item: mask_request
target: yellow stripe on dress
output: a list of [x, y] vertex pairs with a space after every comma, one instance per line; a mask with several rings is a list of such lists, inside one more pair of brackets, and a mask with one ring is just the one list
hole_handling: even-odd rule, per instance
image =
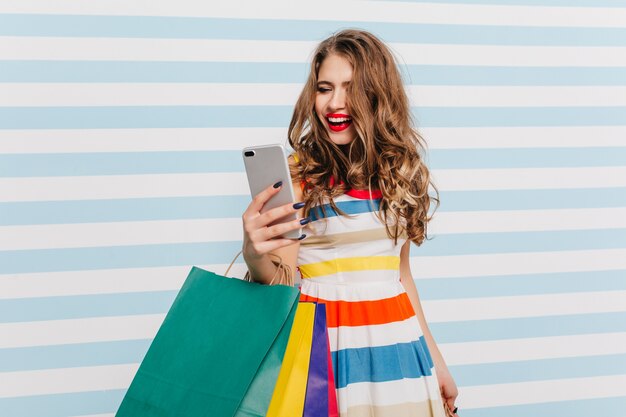
[[368, 257], [360, 257], [338, 258], [326, 261], [315, 263], [300, 265], [299, 268], [303, 278], [312, 278], [320, 276], [329, 275], [341, 272], [347, 272], [369, 270], [398, 270], [400, 263], [400, 256], [370, 256]]

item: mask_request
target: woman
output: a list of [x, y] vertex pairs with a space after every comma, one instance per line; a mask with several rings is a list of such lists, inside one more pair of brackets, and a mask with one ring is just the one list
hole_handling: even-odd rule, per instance
[[[243, 215], [244, 237], [243, 252], [248, 268], [247, 279], [268, 284], [278, 283], [293, 285], [297, 266], [302, 276], [301, 300], [323, 302], [326, 306], [340, 416], [445, 416], [443, 402], [456, 413], [454, 402], [459, 392], [427, 325], [410, 269], [409, 255], [411, 241], [418, 246], [425, 240], [431, 199], [439, 203], [438, 198], [429, 195], [430, 175], [420, 155], [424, 148], [422, 139], [412, 127], [409, 104], [397, 66], [388, 48], [372, 34], [358, 30], [344, 30], [321, 42], [314, 54], [308, 79], [297, 102], [288, 132], [290, 144], [296, 152], [289, 159], [294, 184], [273, 184], [255, 197]], [[281, 187], [292, 185], [299, 203], [276, 208], [260, 215], [261, 208]], [[267, 227], [272, 221], [294, 212], [300, 213], [298, 220]], [[298, 240], [284, 239], [279, 235], [304, 226], [304, 233]]]

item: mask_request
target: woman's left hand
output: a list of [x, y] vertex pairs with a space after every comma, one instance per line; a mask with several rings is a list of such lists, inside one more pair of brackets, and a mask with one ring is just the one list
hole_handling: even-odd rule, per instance
[[443, 369], [436, 369], [436, 372], [443, 401], [447, 402], [449, 409], [453, 411], [456, 408], [455, 401], [458, 395], [458, 389], [447, 367], [443, 367]]

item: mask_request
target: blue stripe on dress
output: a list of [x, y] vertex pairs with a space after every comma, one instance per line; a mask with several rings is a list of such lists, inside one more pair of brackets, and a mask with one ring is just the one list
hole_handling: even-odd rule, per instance
[[[372, 200], [360, 200], [336, 202], [336, 207], [350, 215], [370, 212], [379, 210], [381, 199], [374, 199]], [[314, 207], [310, 210], [309, 217], [314, 221], [324, 218], [334, 217], [339, 215], [331, 206], [330, 204], [326, 204]]]
[[415, 378], [432, 375], [433, 362], [424, 337], [420, 336], [419, 340], [407, 343], [401, 343], [384, 346], [343, 349], [332, 353], [332, 358], [337, 388], [343, 388], [352, 383], [367, 382], [381, 382], [397, 380], [405, 378]]

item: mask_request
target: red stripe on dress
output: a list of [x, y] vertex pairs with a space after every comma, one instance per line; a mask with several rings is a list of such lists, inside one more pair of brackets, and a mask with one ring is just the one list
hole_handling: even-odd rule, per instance
[[334, 301], [326, 300], [311, 296], [301, 293], [300, 302], [317, 302], [326, 304], [327, 316], [327, 327], [351, 326], [374, 325], [403, 321], [415, 315], [413, 308], [407, 294], [403, 293], [393, 297], [378, 300], [358, 301]]
[[[371, 192], [367, 189], [348, 189], [343, 193], [355, 198], [364, 200], [373, 199], [379, 199], [383, 197], [382, 191], [375, 189], [374, 188]], [[300, 185], [303, 192], [307, 182], [307, 181], [302, 180]], [[334, 179], [335, 178], [331, 177], [330, 182], [330, 187], [333, 187], [334, 183]], [[342, 180], [339, 184], [345, 184]]]
[[345, 194], [358, 199], [365, 199], [363, 200], [372, 199], [377, 199], [382, 198], [382, 192], [379, 190], [372, 190], [371, 194], [368, 190], [364, 190], [350, 189], [345, 192]]

